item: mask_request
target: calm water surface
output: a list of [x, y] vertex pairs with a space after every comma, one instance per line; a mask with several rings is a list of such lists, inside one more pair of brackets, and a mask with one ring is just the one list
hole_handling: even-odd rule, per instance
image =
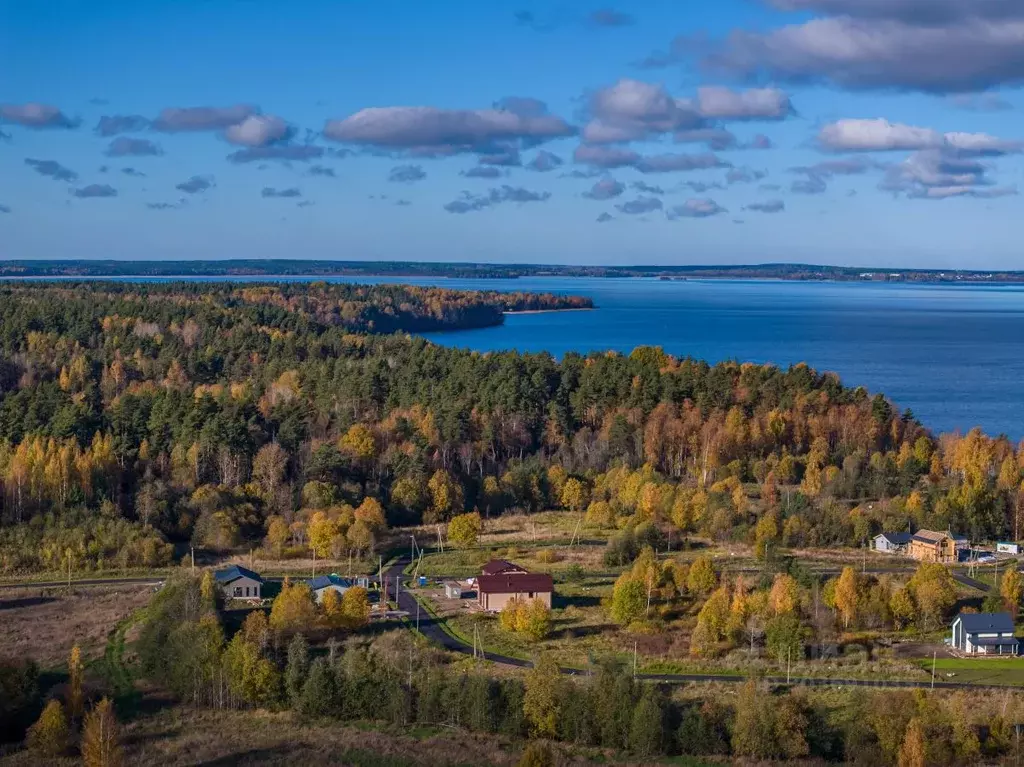
[[838, 373], [846, 384], [884, 393], [936, 431], [966, 430], [978, 424], [989, 434], [1005, 433], [1016, 441], [1024, 437], [1024, 286], [954, 286], [742, 281], [677, 281], [588, 279], [452, 280], [429, 281], [453, 287], [547, 291], [592, 296], [598, 308], [594, 311], [509, 316], [503, 327], [429, 335], [433, 342], [482, 350], [549, 351], [554, 354], [610, 349], [627, 352], [639, 345], [659, 345], [672, 354], [716, 361], [731, 359], [787, 365], [799, 362]]
[[[590, 296], [597, 310], [508, 316], [503, 326], [477, 330], [427, 334], [436, 343], [482, 350], [548, 351], [558, 357], [568, 351], [616, 350], [627, 353], [639, 345], [658, 345], [676, 356], [688, 355], [713, 362], [731, 359], [786, 366], [799, 362], [839, 374], [847, 386], [861, 385], [890, 397], [900, 408], [910, 408], [921, 421], [936, 431], [966, 430], [977, 425], [992, 435], [1004, 433], [1016, 441], [1024, 437], [1024, 286], [961, 286], [755, 281], [662, 281], [654, 279], [527, 278], [514, 280], [379, 278], [329, 278], [334, 282], [394, 282], [455, 288], [550, 292]], [[322, 278], [277, 278], [303, 280]]]

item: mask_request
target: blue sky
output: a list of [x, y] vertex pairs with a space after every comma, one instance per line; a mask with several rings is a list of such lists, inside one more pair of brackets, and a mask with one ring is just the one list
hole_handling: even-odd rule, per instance
[[1024, 268], [1019, 242], [1024, 135], [1019, 88], [1024, 82], [1024, 5], [1017, 0], [717, 0], [713, 3], [633, 2], [628, 4], [463, 2], [149, 2], [0, 0], [0, 258], [310, 258], [508, 261], [605, 264], [805, 262], [950, 268]]

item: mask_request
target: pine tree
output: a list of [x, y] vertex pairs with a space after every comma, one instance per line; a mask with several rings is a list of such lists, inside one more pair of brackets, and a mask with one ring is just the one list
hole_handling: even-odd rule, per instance
[[115, 714], [113, 705], [109, 699], [103, 698], [86, 716], [84, 721], [81, 746], [84, 767], [120, 767], [123, 763], [123, 754], [120, 742], [119, 726]]
[[310, 666], [307, 678], [303, 686], [298, 708], [299, 712], [304, 716], [312, 718], [327, 716], [339, 712], [341, 703], [335, 673], [325, 658], [317, 658]]

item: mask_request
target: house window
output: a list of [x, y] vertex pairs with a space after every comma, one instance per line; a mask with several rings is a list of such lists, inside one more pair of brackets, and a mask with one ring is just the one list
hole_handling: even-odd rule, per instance
[[247, 598], [250, 594], [250, 587], [246, 586], [248, 587], [245, 587], [245, 596], [247, 596]]
[[535, 598], [534, 597], [534, 592], [529, 592], [528, 597], [531, 599]]
[[234, 587], [234, 591], [233, 592], [234, 596], [241, 596], [242, 591], [240, 587]]

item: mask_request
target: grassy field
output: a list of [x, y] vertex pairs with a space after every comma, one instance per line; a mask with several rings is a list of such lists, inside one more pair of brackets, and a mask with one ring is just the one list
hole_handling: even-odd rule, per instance
[[63, 666], [73, 646], [78, 643], [86, 660], [93, 660], [103, 655], [112, 629], [138, 609], [147, 604], [153, 593], [153, 587], [141, 585], [111, 585], [68, 592], [54, 588], [26, 588], [6, 589], [0, 593], [0, 656], [16, 658], [32, 658], [44, 669]]
[[[935, 662], [936, 680], [1012, 686], [1024, 686], [1024, 658], [938, 658]], [[921, 660], [918, 665], [930, 675], [932, 667], [932, 660]]]
[[[123, 725], [125, 764], [157, 764], [173, 767], [189, 765], [262, 765], [277, 766], [334, 765], [350, 767], [511, 767], [517, 763], [526, 744], [491, 735], [480, 735], [448, 728], [423, 726], [396, 727], [370, 722], [341, 723], [327, 722], [302, 722], [290, 713], [274, 713], [262, 711], [204, 711], [168, 706], [169, 702], [155, 696], [144, 709], [153, 711]], [[553, 743], [559, 766], [576, 767], [591, 765], [637, 765], [641, 763], [600, 750]], [[706, 761], [683, 758], [658, 762], [646, 761], [642, 764], [669, 764], [687, 767], [711, 767]], [[24, 750], [1, 761], [16, 766], [41, 764]], [[46, 760], [50, 765], [79, 765], [80, 758]]]

